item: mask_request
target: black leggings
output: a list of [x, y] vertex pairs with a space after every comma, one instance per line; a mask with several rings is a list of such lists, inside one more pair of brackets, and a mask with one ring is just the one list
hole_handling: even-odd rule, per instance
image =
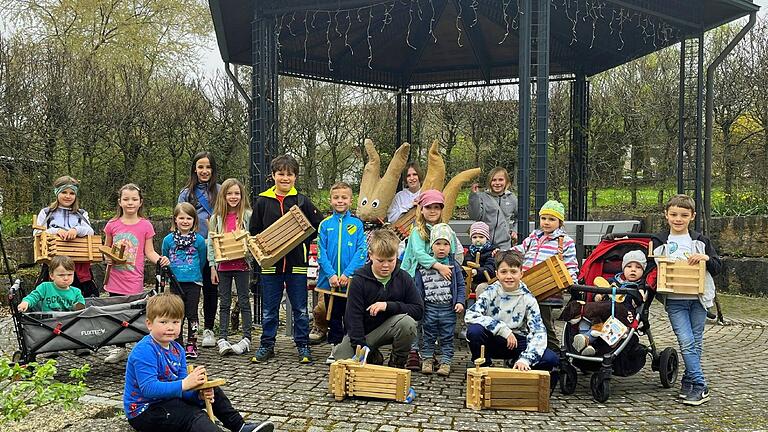
[[[180, 296], [184, 302], [185, 312], [185, 319], [187, 322], [187, 337], [188, 341], [196, 337], [199, 323], [198, 312], [199, 301], [200, 301], [201, 286], [192, 282], [180, 282], [179, 285], [181, 292], [176, 294], [180, 295]], [[183, 321], [182, 324], [182, 331], [179, 336], [178, 340], [180, 344], [184, 345], [182, 336], [183, 332]]]
[[[129, 424], [135, 429], [139, 431], [193, 432], [218, 432], [222, 430], [212, 422], [208, 417], [205, 410], [198, 404], [178, 398], [173, 398], [152, 404], [141, 414], [134, 418], [128, 420]], [[232, 407], [231, 403], [222, 390], [217, 387], [214, 392], [213, 412], [226, 428], [232, 431], [239, 431], [244, 423], [242, 416]]]
[[211, 284], [211, 270], [209, 266], [205, 265], [203, 268], [203, 285], [202, 289], [204, 322], [204, 329], [213, 330], [216, 314], [218, 307], [218, 285]]

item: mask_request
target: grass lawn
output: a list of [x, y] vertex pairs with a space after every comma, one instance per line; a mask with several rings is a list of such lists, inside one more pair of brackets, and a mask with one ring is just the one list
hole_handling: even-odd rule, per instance
[[718, 294], [718, 298], [720, 302], [723, 314], [727, 318], [754, 319], [768, 321], [768, 298], [760, 297], [751, 297], [738, 295], [724, 294]]

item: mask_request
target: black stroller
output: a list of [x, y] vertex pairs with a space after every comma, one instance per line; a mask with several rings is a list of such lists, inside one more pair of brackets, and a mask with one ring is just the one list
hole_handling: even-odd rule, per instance
[[[612, 347], [603, 342], [602, 347], [592, 356], [583, 355], [576, 351], [572, 344], [574, 337], [579, 331], [577, 325], [566, 322], [562, 339], [560, 387], [563, 394], [571, 394], [575, 392], [578, 376], [577, 368], [586, 372], [592, 372], [590, 387], [593, 398], [599, 402], [606, 402], [610, 397], [610, 382], [612, 375], [621, 376], [632, 376], [644, 367], [648, 353], [652, 359], [652, 370], [659, 372], [661, 384], [666, 388], [672, 387], [677, 377], [679, 364], [677, 352], [674, 348], [668, 347], [659, 352], [652, 336], [649, 320], [649, 309], [655, 294], [655, 277], [646, 273], [637, 288], [627, 287], [613, 289], [592, 286], [596, 277], [601, 276], [608, 279], [621, 271], [622, 258], [628, 251], [639, 250], [646, 253], [652, 237], [648, 234], [628, 233], [626, 234], [607, 234], [584, 263], [580, 272], [579, 279], [583, 284], [570, 286], [571, 302], [580, 300], [590, 302], [595, 294], [611, 295], [613, 293], [629, 296], [638, 306], [634, 312], [626, 337]], [[648, 347], [640, 342], [640, 335], [648, 336]], [[647, 298], [643, 300], [640, 289], [647, 290]]]

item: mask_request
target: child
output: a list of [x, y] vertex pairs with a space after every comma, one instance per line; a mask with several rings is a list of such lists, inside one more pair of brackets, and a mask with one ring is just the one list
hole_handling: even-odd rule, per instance
[[[308, 345], [309, 324], [307, 308], [307, 252], [314, 235], [310, 235], [302, 244], [298, 245], [272, 267], [262, 269], [262, 282], [263, 307], [261, 344], [251, 361], [262, 362], [274, 356], [274, 347], [278, 324], [278, 314], [284, 286], [291, 304], [294, 322], [294, 341], [296, 345], [300, 363], [312, 363], [311, 351]], [[274, 223], [294, 205], [298, 206], [316, 230], [323, 218], [308, 197], [298, 193], [294, 186], [299, 172], [299, 163], [289, 155], [275, 157], [271, 162], [271, 170], [275, 185], [260, 194], [255, 203], [249, 226], [251, 235], [256, 235]]]
[[[155, 232], [153, 226], [144, 216], [143, 207], [144, 203], [140, 188], [134, 184], [130, 183], [121, 187], [118, 191], [118, 203], [116, 215], [113, 219], [109, 220], [104, 229], [106, 246], [118, 245], [125, 245], [125, 254], [126, 262], [121, 264], [111, 264], [110, 276], [105, 285], [105, 290], [112, 296], [133, 295], [142, 293], [144, 289], [144, 262], [145, 258], [162, 266], [168, 266], [170, 262], [167, 257], [158, 255], [154, 248], [153, 239]], [[111, 351], [104, 361], [108, 363], [117, 363], [127, 358], [128, 353], [124, 345], [119, 345]]]
[[476, 303], [466, 310], [465, 321], [468, 327], [467, 338], [473, 361], [480, 357], [481, 346], [486, 345], [484, 366], [490, 366], [492, 358], [507, 359], [507, 364], [513, 364], [514, 369], [524, 371], [532, 369], [551, 370], [560, 363], [557, 354], [547, 348], [547, 335], [536, 300], [522, 281], [522, 257], [513, 250], [496, 253], [495, 260], [498, 280], [489, 286], [477, 299]]
[[180, 334], [185, 305], [177, 295], [165, 293], [149, 298], [146, 308], [147, 315], [146, 324], [150, 334], [142, 338], [131, 351], [126, 367], [123, 399], [124, 409], [130, 425], [138, 431], [170, 431], [211, 432], [220, 430], [208, 417], [203, 407], [204, 399], [211, 401], [214, 414], [228, 430], [238, 432], [272, 432], [275, 426], [269, 421], [259, 424], [245, 423], [241, 415], [232, 406], [224, 391], [219, 388], [198, 391], [192, 390], [206, 381], [205, 367], [199, 366], [188, 374], [186, 360], [181, 347], [174, 339]]
[[[418, 266], [427, 269], [434, 269], [445, 279], [450, 280], [453, 274], [453, 270], [450, 266], [440, 263], [431, 255], [432, 251], [430, 245], [430, 233], [432, 226], [442, 221], [442, 210], [444, 206], [444, 195], [439, 191], [431, 189], [422, 192], [419, 196], [418, 205], [418, 210], [415, 222], [404, 251], [401, 268], [413, 278]], [[421, 359], [418, 352], [418, 337], [411, 351], [406, 365], [407, 369], [417, 371], [421, 369]], [[452, 241], [452, 249], [455, 253], [454, 257], [457, 262], [463, 262], [463, 247], [455, 235]]]
[[[208, 258], [213, 283], [218, 285], [220, 301], [219, 308], [220, 326], [217, 344], [220, 355], [226, 355], [231, 353], [242, 354], [250, 350], [252, 316], [249, 295], [249, 284], [250, 268], [245, 259], [239, 259], [228, 261], [220, 262], [217, 270], [212, 243], [212, 235], [234, 231], [248, 231], [251, 214], [250, 203], [244, 185], [237, 179], [231, 178], [224, 181], [216, 201], [213, 214], [210, 219], [208, 241]], [[239, 306], [242, 317], [241, 323], [243, 335], [240, 341], [233, 345], [227, 340], [228, 335], [233, 281], [236, 288]]]
[[[57, 235], [62, 239], [68, 240], [95, 234], [90, 224], [87, 212], [81, 208], [78, 195], [79, 187], [79, 181], [69, 176], [62, 176], [55, 180], [53, 184], [55, 200], [47, 207], [41, 209], [37, 217], [36, 226], [45, 227], [48, 234]], [[99, 291], [93, 280], [90, 263], [75, 263], [75, 271], [74, 280], [71, 285], [79, 288], [86, 297], [99, 297]], [[36, 285], [49, 281], [49, 265], [43, 264]], [[40, 231], [34, 229], [34, 235], [38, 235]]]
[[[638, 250], [634, 250], [626, 253], [623, 257], [622, 264], [622, 272], [615, 275], [609, 282], [613, 285], [620, 287], [626, 287], [637, 288], [644, 274], [647, 264], [647, 259], [644, 253]], [[579, 334], [575, 335], [572, 345], [575, 350], [583, 355], [590, 356], [595, 354], [595, 348], [590, 344], [596, 339], [591, 334], [591, 329], [593, 324], [597, 324], [583, 318], [578, 322], [579, 328]], [[623, 305], [629, 313], [633, 316], [634, 312], [639, 305], [631, 297], [620, 294], [616, 294], [616, 302]], [[594, 298], [594, 302], [605, 301], [611, 301], [611, 297], [598, 294]], [[640, 293], [644, 301], [646, 297], [645, 290], [639, 289]], [[633, 321], [628, 316], [628, 321]]]
[[75, 269], [75, 263], [70, 257], [58, 255], [52, 258], [49, 266], [51, 281], [44, 282], [38, 285], [35, 290], [28, 295], [24, 297], [18, 307], [19, 312], [24, 312], [39, 305], [39, 310], [43, 312], [58, 311], [72, 311], [84, 307], [85, 303], [84, 297], [79, 289], [71, 285], [74, 279]]
[[456, 314], [464, 312], [465, 292], [465, 284], [460, 265], [456, 262], [452, 255], [451, 242], [455, 234], [448, 224], [442, 223], [433, 226], [430, 235], [431, 249], [436, 260], [442, 264], [447, 265], [453, 270], [451, 279], [444, 278], [436, 269], [419, 267], [416, 273], [415, 283], [424, 302], [423, 339], [421, 354], [424, 359], [421, 370], [425, 374], [432, 374], [434, 367], [433, 356], [436, 342], [439, 337], [442, 355], [436, 374], [444, 376], [449, 376], [454, 350], [453, 341], [456, 322]]
[[[202, 267], [207, 265], [207, 256], [205, 240], [197, 231], [198, 227], [198, 217], [194, 207], [187, 202], [176, 204], [173, 215], [173, 232], [169, 234], [163, 239], [162, 248], [162, 255], [169, 257], [171, 269], [182, 291], [178, 293], [185, 303], [185, 317], [187, 321], [187, 343], [185, 349], [187, 359], [196, 359], [198, 355], [197, 340], [196, 336], [198, 328], [198, 309], [201, 289], [203, 278]], [[183, 339], [180, 335], [178, 342], [184, 346]]]
[[[562, 227], [565, 219], [563, 204], [553, 199], [545, 203], [539, 211], [540, 219], [540, 228], [531, 233], [521, 244], [511, 248], [524, 256], [522, 271], [526, 271], [537, 264], [556, 254], [560, 254], [574, 282], [578, 277], [578, 262], [576, 256], [575, 241], [565, 233]], [[547, 330], [548, 348], [559, 352], [560, 343], [555, 330], [554, 318], [552, 314], [553, 307], [562, 307], [562, 295], [556, 295], [544, 300], [540, 304], [541, 317]]]
[[[330, 187], [330, 200], [334, 213], [320, 223], [318, 230], [318, 259], [319, 271], [316, 287], [325, 289], [336, 288], [341, 292], [346, 292], [350, 282], [350, 278], [358, 268], [365, 264], [367, 252], [367, 243], [362, 221], [351, 214], [349, 210], [352, 201], [353, 193], [351, 188], [347, 183], [338, 182]], [[329, 323], [328, 342], [331, 346], [331, 353], [325, 363], [330, 364], [334, 362], [333, 351], [334, 346], [342, 341], [345, 333], [343, 318], [346, 305], [345, 299], [341, 297], [335, 297]], [[326, 295], [324, 300], [328, 305], [330, 296]]]
[[495, 278], [495, 266], [493, 254], [496, 247], [490, 240], [490, 228], [485, 222], [477, 221], [471, 225], [469, 232], [471, 241], [471, 245], [468, 248], [468, 253], [464, 259], [463, 266], [468, 266], [468, 262], [475, 262], [479, 253], [479, 268], [472, 269], [473, 281], [475, 285], [475, 292], [479, 295], [487, 287], [489, 280]]
[[344, 319], [347, 333], [342, 342], [336, 346], [333, 354], [336, 359], [345, 359], [353, 357], [357, 346], [369, 347], [371, 351], [368, 356], [368, 362], [372, 364], [383, 364], [383, 357], [379, 350], [381, 346], [392, 344], [390, 359], [388, 363], [390, 367], [403, 368], [410, 349], [416, 338], [417, 321], [422, 320], [424, 308], [423, 302], [410, 276], [401, 269], [397, 268], [397, 255], [399, 239], [393, 231], [386, 229], [372, 231], [369, 238], [369, 252], [370, 262], [356, 271], [351, 281]]
[[[221, 186], [217, 182], [217, 165], [211, 153], [204, 151], [196, 154], [192, 160], [189, 179], [184, 189], [179, 193], [178, 202], [188, 202], [194, 206], [198, 215], [198, 233], [207, 240], [209, 220], [213, 213], [213, 207]], [[211, 268], [206, 265], [203, 269], [203, 284], [202, 288], [204, 324], [202, 347], [214, 347], [216, 343], [215, 335], [213, 331], [218, 300], [218, 289], [211, 279]]]
[[702, 295], [669, 294], [663, 297], [671, 325], [677, 337], [685, 366], [685, 371], [681, 381], [681, 390], [679, 395], [685, 405], [701, 405], [709, 400], [709, 390], [701, 366], [701, 360], [703, 348], [703, 332], [708, 309], [714, 305], [715, 285], [712, 276], [718, 275], [722, 269], [722, 263], [714, 247], [708, 238], [702, 234], [688, 229], [695, 216], [695, 202], [688, 195], [676, 195], [667, 202], [664, 213], [669, 229], [653, 236], [654, 255], [662, 256], [666, 259], [685, 260], [693, 266], [705, 260], [707, 271]]

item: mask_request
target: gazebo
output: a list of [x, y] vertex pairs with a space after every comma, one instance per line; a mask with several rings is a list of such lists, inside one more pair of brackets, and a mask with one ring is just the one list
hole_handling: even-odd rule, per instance
[[[249, 103], [251, 127], [251, 189], [254, 193], [266, 187], [269, 161], [277, 150], [278, 74], [384, 89], [397, 93], [397, 142], [411, 139], [411, 93], [439, 88], [517, 83], [519, 87], [519, 135], [518, 158], [519, 224], [521, 235], [526, 235], [531, 205], [528, 192], [533, 186], [536, 209], [546, 200], [548, 85], [550, 80], [572, 80], [569, 219], [585, 219], [587, 215], [586, 196], [588, 153], [589, 77], [674, 44], [681, 44], [677, 191], [693, 194], [706, 219], [710, 215], [711, 121], [705, 122], [705, 93], [707, 118], [712, 112], [712, 90], [705, 92], [719, 63], [753, 25], [758, 7], [749, 0], [699, 0], [695, 6], [684, 0], [260, 0], [209, 0], [219, 48], [230, 76], [229, 64], [252, 65], [252, 78], [250, 95], [238, 84], [238, 88]], [[704, 71], [703, 38], [706, 31], [749, 14], [750, 20], [732, 42]]]

